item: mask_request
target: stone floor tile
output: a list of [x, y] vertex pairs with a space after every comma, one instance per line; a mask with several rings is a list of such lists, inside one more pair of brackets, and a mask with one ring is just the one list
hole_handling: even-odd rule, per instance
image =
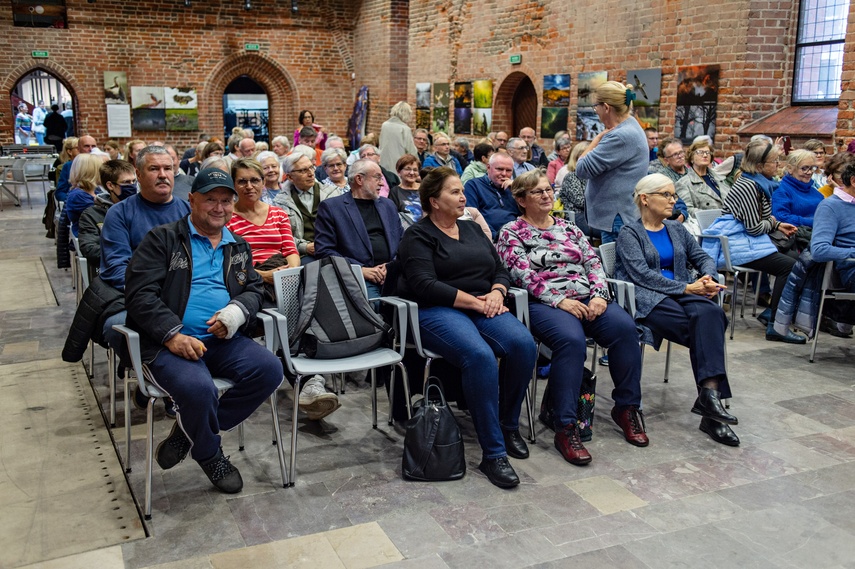
[[777, 405], [806, 416], [814, 420], [834, 428], [843, 428], [855, 425], [855, 403], [848, 401], [833, 394], [824, 393], [805, 397], [776, 402]]
[[795, 476], [798, 481], [813, 488], [818, 492], [826, 495], [851, 490], [855, 490], [855, 462], [847, 462], [847, 463], [835, 465], [812, 471], [801, 473]]
[[209, 557], [205, 556], [203, 557], [197, 557], [174, 562], [155, 565], [143, 568], [146, 569], [213, 569], [213, 566]]
[[594, 551], [590, 551], [548, 562], [531, 565], [529, 569], [564, 569], [570, 567], [585, 567], [601, 569], [649, 569], [653, 567], [662, 567], [662, 565], [647, 565], [634, 556], [622, 546], [614, 546]]
[[438, 553], [434, 553], [422, 557], [410, 558], [384, 565], [382, 569], [448, 569], [448, 565], [444, 562]]
[[513, 504], [515, 505], [498, 506], [486, 509], [489, 516], [494, 521], [506, 532], [510, 534], [525, 530], [548, 527], [553, 526], [555, 522], [538, 507], [532, 504]]
[[322, 534], [329, 542], [347, 569], [364, 569], [402, 560], [403, 556], [384, 532], [380, 525], [374, 522], [329, 531]]
[[801, 470], [811, 470], [828, 466], [839, 463], [839, 460], [821, 453], [813, 450], [793, 440], [787, 439], [778, 440], [760, 444], [757, 448]]
[[603, 476], [598, 476], [565, 483], [568, 487], [605, 515], [625, 510], [629, 510], [646, 505], [646, 502], [610, 478]]
[[237, 567], [250, 568], [281, 569], [315, 569], [321, 567], [325, 569], [346, 569], [345, 565], [339, 558], [332, 546], [323, 534], [316, 534], [305, 536], [237, 549], [209, 556], [214, 569], [233, 569]]
[[124, 569], [124, 563], [120, 546], [113, 546], [94, 550], [24, 566], [19, 569], [89, 569], [93, 568], [104, 569]]
[[444, 531], [456, 542], [461, 545], [472, 545], [482, 542], [494, 540], [507, 534], [496, 521], [492, 519], [486, 509], [471, 502], [431, 509], [430, 514]]
[[[735, 503], [716, 493], [706, 493], [667, 502], [645, 506], [632, 511], [643, 521], [658, 531], [663, 532], [676, 531], [705, 524], [722, 522], [745, 511], [739, 504]], [[747, 488], [753, 485], [739, 487], [739, 489]]]
[[566, 556], [576, 555], [583, 552], [596, 550], [649, 537], [659, 532], [637, 516], [634, 511], [625, 511], [590, 519], [572, 522], [545, 529], [540, 532]]
[[474, 546], [443, 552], [440, 555], [447, 565], [452, 568], [470, 569], [474, 567], [488, 567], [492, 569], [511, 568], [518, 568], [542, 562], [550, 561], [562, 558], [562, 552], [551, 544], [538, 530], [528, 530], [488, 542], [475, 544]]
[[458, 545], [430, 513], [423, 511], [400, 510], [382, 518], [377, 521], [400, 552], [407, 558], [418, 558], [458, 547]]
[[800, 505], [809, 510], [817, 514], [830, 523], [848, 532], [855, 534], [855, 490], [848, 491], [810, 499], [803, 500]]

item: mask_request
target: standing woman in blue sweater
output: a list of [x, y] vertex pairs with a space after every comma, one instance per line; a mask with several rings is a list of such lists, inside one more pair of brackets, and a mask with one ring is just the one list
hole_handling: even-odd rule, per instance
[[823, 200], [823, 196], [815, 187], [812, 181], [812, 176], [817, 170], [817, 159], [813, 151], [807, 150], [795, 150], [789, 154], [786, 160], [786, 174], [781, 181], [777, 189], [772, 195], [772, 215], [780, 222], [792, 224], [798, 228], [796, 239], [796, 247], [800, 250], [806, 248], [810, 242], [811, 233], [814, 223], [814, 215], [818, 205]]
[[607, 81], [595, 90], [595, 111], [606, 128], [593, 139], [576, 164], [576, 174], [580, 179], [588, 180], [585, 192], [588, 226], [601, 231], [603, 244], [616, 241], [618, 233], [624, 224], [638, 219], [639, 214], [632, 201], [633, 188], [640, 179], [647, 175], [648, 165], [648, 146], [645, 134], [638, 122], [631, 114], [632, 102], [636, 96], [631, 87], [614, 81]]

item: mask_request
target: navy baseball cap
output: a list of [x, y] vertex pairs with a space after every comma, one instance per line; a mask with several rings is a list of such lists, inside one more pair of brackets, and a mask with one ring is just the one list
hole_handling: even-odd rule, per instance
[[225, 188], [236, 194], [232, 178], [229, 174], [217, 168], [207, 168], [200, 171], [196, 176], [192, 186], [191, 193], [197, 193], [204, 194], [212, 190], [219, 188]]

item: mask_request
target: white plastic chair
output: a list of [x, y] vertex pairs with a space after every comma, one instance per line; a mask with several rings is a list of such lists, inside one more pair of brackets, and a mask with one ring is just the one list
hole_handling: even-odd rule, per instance
[[[125, 376], [124, 393], [126, 443], [125, 471], [131, 473], [131, 457], [130, 384], [137, 380], [139, 389], [148, 401], [146, 411], [146, 456], [144, 516], [146, 520], [151, 520], [152, 502], [151, 495], [154, 445], [153, 440], [153, 404], [156, 399], [167, 397], [167, 393], [163, 392], [148, 380], [147, 369], [143, 367], [140, 348], [140, 338], [138, 333], [124, 325], [116, 325], [112, 328], [125, 337], [134, 373], [136, 377], [132, 378], [129, 373]], [[277, 438], [274, 442], [277, 446], [283, 487], [288, 487], [289, 482], [285, 464], [284, 449], [280, 434], [277, 400], [277, 392], [273, 391], [269, 399], [273, 421], [273, 428]], [[267, 348], [272, 350], [275, 333], [272, 319], [267, 314], [257, 314], [263, 326]], [[231, 381], [221, 378], [213, 378], [215, 387], [222, 394], [234, 385]], [[244, 450], [243, 424], [238, 427], [240, 452]]]
[[[814, 363], [819, 333], [819, 326], [822, 316], [824, 306], [827, 299], [836, 300], [846, 300], [855, 301], [855, 292], [848, 292], [839, 281], [834, 266], [834, 262], [830, 261], [825, 263], [821, 288], [821, 293], [819, 309], [817, 315], [817, 328], [814, 332], [810, 351], [809, 362]], [[855, 259], [847, 259], [847, 261], [855, 261]]]
[[[264, 310], [274, 317], [278, 341], [288, 372], [295, 375], [292, 420], [290, 462], [290, 486], [296, 483], [296, 460], [300, 385], [305, 376], [342, 374], [370, 370], [372, 403], [372, 427], [377, 428], [376, 368], [386, 366], [395, 366], [401, 371], [404, 388], [405, 400], [410, 401], [409, 384], [406, 369], [402, 362], [402, 353], [389, 348], [378, 348], [367, 353], [339, 359], [311, 359], [302, 354], [292, 356], [290, 352], [290, 338], [296, 326], [300, 309], [299, 293], [302, 267], [279, 270], [273, 274], [277, 305], [276, 309]], [[396, 305], [397, 330], [400, 344], [406, 343], [407, 313]], [[395, 376], [393, 374], [389, 394], [390, 402], [389, 425], [393, 424], [391, 406], [394, 399]], [[356, 277], [363, 284], [363, 294], [365, 289], [360, 266], [351, 266]], [[411, 417], [411, 411], [408, 404], [406, 413]], [[378, 301], [387, 302], [383, 297]], [[271, 348], [276, 353], [276, 345]]]

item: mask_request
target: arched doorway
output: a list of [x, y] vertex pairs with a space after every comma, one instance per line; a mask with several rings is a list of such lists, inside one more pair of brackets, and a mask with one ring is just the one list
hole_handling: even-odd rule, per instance
[[[43, 68], [35, 68], [20, 78], [11, 89], [10, 98], [14, 117], [18, 112], [18, 108], [21, 103], [26, 104], [28, 113], [39, 123], [50, 110], [54, 103], [59, 106], [59, 112], [64, 116], [67, 126], [65, 137], [74, 136], [76, 132], [74, 113], [75, 104], [74, 95], [68, 86], [57, 76]], [[44, 133], [38, 128], [34, 128], [33, 138], [40, 144], [44, 144]]]
[[530, 77], [524, 76], [518, 85], [514, 93], [511, 104], [513, 121], [513, 133], [519, 133], [522, 128], [530, 127], [536, 131], [537, 127], [537, 114], [538, 108], [537, 93]]
[[250, 129], [254, 132], [256, 141], [269, 142], [269, 103], [268, 96], [264, 88], [247, 75], [241, 75], [230, 82], [223, 92], [223, 113], [224, 134], [227, 140], [232, 130], [235, 126], [246, 129]]

